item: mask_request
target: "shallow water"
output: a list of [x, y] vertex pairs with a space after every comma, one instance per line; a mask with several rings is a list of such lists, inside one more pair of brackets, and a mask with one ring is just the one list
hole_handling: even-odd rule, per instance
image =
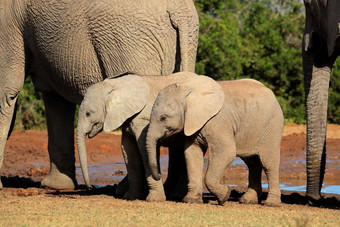
[[[100, 178], [110, 179], [114, 182], [119, 182], [125, 177], [126, 173], [126, 169], [125, 164], [123, 160], [114, 160], [113, 164], [97, 165], [93, 165], [89, 166], [89, 175], [95, 175]], [[295, 180], [290, 182], [281, 182], [280, 186], [281, 190], [292, 191], [306, 191], [305, 180]], [[340, 194], [340, 185], [331, 185], [323, 184], [321, 192], [326, 193]], [[167, 175], [168, 155], [161, 155], [160, 160], [161, 166], [161, 170], [162, 174]], [[247, 186], [247, 181], [236, 181], [228, 180], [228, 182], [223, 182], [230, 186]], [[288, 165], [292, 164], [305, 163], [305, 160], [301, 159], [302, 160], [292, 160], [286, 163], [281, 163], [281, 165]], [[80, 184], [83, 182], [81, 169], [78, 164], [76, 167], [76, 173], [80, 176], [78, 180]], [[236, 158], [229, 166], [235, 166], [239, 164], [245, 164], [240, 158]], [[262, 188], [268, 188], [268, 185], [266, 181], [262, 181]], [[208, 162], [207, 157], [204, 157], [204, 166], [206, 166]], [[326, 161], [329, 162], [340, 162], [340, 161]], [[247, 169], [246, 165], [241, 168]]]
[[[280, 186], [281, 190], [292, 191], [299, 191], [301, 192], [306, 191], [306, 185], [293, 185], [293, 184], [289, 182], [287, 182], [280, 184]], [[329, 193], [336, 194], [340, 194], [340, 185], [328, 185], [323, 184], [321, 191], [323, 193]], [[268, 188], [268, 184], [264, 183], [262, 183], [262, 187], [264, 188]]]

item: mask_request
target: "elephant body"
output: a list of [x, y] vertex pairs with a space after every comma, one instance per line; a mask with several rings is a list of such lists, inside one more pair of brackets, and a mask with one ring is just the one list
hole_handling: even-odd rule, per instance
[[326, 132], [327, 118], [328, 92], [331, 72], [333, 64], [340, 53], [340, 41], [339, 37], [340, 33], [340, 2], [336, 0], [304, 0], [306, 11], [305, 29], [303, 39], [303, 63], [306, 109], [307, 131], [306, 135], [307, 139], [307, 191], [306, 195], [311, 203], [318, 202], [321, 198], [320, 192], [324, 176], [326, 161]]
[[0, 168], [2, 161], [6, 140], [10, 133], [10, 127], [18, 94], [22, 87], [26, 76], [30, 75], [36, 89], [42, 92], [46, 110], [49, 139], [48, 146], [51, 165], [50, 174], [42, 181], [42, 185], [54, 188], [74, 188], [76, 184], [75, 178], [73, 128], [75, 105], [80, 103], [88, 86], [107, 78], [129, 71], [149, 75], [165, 75], [181, 70], [194, 71], [198, 36], [198, 17], [192, 0], [180, 1], [172, 0], [154, 1], [83, 0], [79, 1], [5, 0], [0, 2], [0, 123]]
[[[25, 44], [28, 49], [25, 53], [29, 56], [28, 72], [34, 79], [35, 84], [39, 90], [51, 90], [56, 91], [68, 100], [74, 103], [80, 103], [87, 87], [111, 75], [116, 75], [128, 71], [138, 72], [153, 75], [166, 75], [180, 70], [180, 62], [176, 57], [180, 59], [176, 30], [168, 12], [169, 8], [168, 1], [114, 1], [110, 0], [98, 1], [86, 1], [26, 1], [27, 6], [22, 8], [24, 18], [22, 36], [17, 38], [24, 39]], [[197, 21], [193, 18], [183, 18], [182, 21], [189, 24], [195, 28], [188, 32], [191, 44], [196, 43]], [[177, 7], [183, 7], [175, 10], [189, 12], [189, 6], [185, 5], [187, 1], [178, 1], [183, 4]], [[191, 58], [187, 71], [194, 71], [194, 63]], [[195, 55], [195, 46], [187, 54]]]
[[[279, 174], [280, 152], [280, 146], [283, 127], [283, 114], [280, 106], [273, 92], [258, 81], [246, 79], [231, 81], [222, 81], [218, 83], [205, 76], [198, 76], [186, 82], [174, 84], [163, 89], [159, 94], [155, 102], [151, 113], [149, 129], [147, 135], [147, 145], [150, 169], [155, 181], [159, 178], [159, 169], [156, 158], [157, 148], [155, 144], [164, 142], [176, 135], [185, 141], [185, 156], [189, 181], [188, 186], [188, 192], [183, 201], [191, 203], [196, 202], [202, 202], [202, 179], [203, 155], [209, 147], [209, 161], [205, 178], [205, 184], [210, 191], [216, 195], [220, 204], [226, 203], [231, 190], [220, 183], [225, 169], [237, 156], [244, 160], [249, 169], [249, 181], [248, 190], [240, 201], [246, 203], [258, 203], [262, 192], [261, 181], [261, 173], [263, 168], [268, 178], [269, 190], [266, 205], [278, 205], [280, 201]], [[153, 195], [149, 195], [149, 200], [153, 200]]]
[[[117, 78], [109, 78], [95, 84], [88, 89], [80, 106], [79, 112], [77, 132], [77, 139], [80, 162], [84, 177], [85, 183], [87, 187], [91, 187], [89, 181], [86, 158], [86, 147], [85, 138], [87, 134], [91, 139], [102, 130], [109, 132], [114, 130], [122, 125], [122, 150], [126, 165], [128, 174], [128, 185], [129, 189], [125, 197], [129, 199], [145, 199], [148, 188], [146, 182], [155, 191], [160, 191], [163, 187], [162, 180], [154, 181], [148, 169], [145, 142], [147, 129], [149, 124], [151, 109], [159, 91], [163, 88], [175, 82], [183, 82], [197, 75], [189, 72], [180, 72], [174, 74], [163, 76], [139, 76], [131, 74], [123, 75]], [[184, 196], [186, 192], [183, 188], [175, 195], [171, 195], [172, 191], [167, 197], [174, 198]], [[181, 144], [172, 144], [172, 148], [181, 148]], [[185, 178], [179, 179], [177, 175], [175, 180], [183, 180], [187, 183]], [[163, 196], [158, 198], [158, 200], [165, 200], [164, 193]]]

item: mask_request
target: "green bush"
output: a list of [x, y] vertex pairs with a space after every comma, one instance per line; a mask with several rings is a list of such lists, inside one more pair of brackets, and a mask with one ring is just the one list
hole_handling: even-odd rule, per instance
[[329, 93], [328, 112], [328, 117], [330, 121], [336, 123], [340, 124], [340, 58], [339, 58], [336, 63], [332, 71], [330, 85]]
[[18, 101], [17, 114], [15, 124], [15, 129], [21, 130], [34, 129], [46, 129], [46, 123], [45, 110], [44, 106], [40, 92], [36, 92], [30, 78], [27, 78], [24, 84], [23, 88], [19, 94]]
[[301, 1], [297, 0], [285, 1], [262, 0], [242, 1], [236, 0], [220, 1], [214, 4], [207, 0], [196, 3], [199, 14], [200, 22], [200, 31], [198, 53], [196, 68], [197, 74], [205, 74], [217, 80], [245, 78], [257, 79], [273, 90], [283, 108], [285, 117], [288, 122], [305, 123], [303, 79], [301, 49], [301, 43], [304, 26], [304, 9]]

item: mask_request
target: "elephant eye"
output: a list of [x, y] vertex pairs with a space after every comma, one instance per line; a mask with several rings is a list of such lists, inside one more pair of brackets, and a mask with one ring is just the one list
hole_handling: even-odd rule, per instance
[[161, 116], [160, 119], [161, 122], [163, 122], [167, 119], [166, 118], [165, 116]]
[[91, 113], [90, 112], [86, 112], [86, 117], [90, 117], [91, 115]]

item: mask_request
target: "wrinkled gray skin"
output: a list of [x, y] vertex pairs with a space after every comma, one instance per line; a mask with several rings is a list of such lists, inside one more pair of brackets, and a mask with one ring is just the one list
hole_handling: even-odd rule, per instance
[[[205, 183], [209, 191], [216, 195], [220, 204], [225, 204], [230, 194], [230, 190], [227, 185], [222, 185], [220, 181], [226, 168], [237, 156], [244, 160], [249, 169], [249, 182], [248, 189], [240, 201], [244, 203], [258, 203], [262, 192], [261, 181], [261, 173], [263, 168], [267, 176], [269, 188], [268, 198], [265, 202], [266, 205], [275, 206], [280, 204], [279, 170], [281, 137], [283, 128], [283, 112], [272, 91], [257, 81], [248, 79], [217, 82], [208, 77], [202, 76], [197, 76], [186, 82], [171, 85], [163, 89], [159, 94], [152, 109], [149, 128], [147, 134], [147, 150], [151, 173], [155, 180], [160, 179], [159, 165], [157, 161], [157, 143], [167, 142], [171, 144], [173, 135], [180, 135], [175, 139], [181, 139], [185, 141], [185, 156], [189, 181], [188, 186], [188, 192], [183, 201], [189, 203], [202, 203], [202, 180], [203, 158], [205, 152], [209, 146], [209, 162], [205, 178]], [[148, 197], [148, 201], [153, 201], [154, 195], [150, 193]]]
[[198, 17], [192, 0], [153, 0], [149, 1], [89, 0], [65, 1], [23, 0], [0, 0], [0, 139], [0, 168], [2, 164], [6, 141], [10, 134], [10, 126], [15, 114], [14, 110], [19, 92], [22, 88], [26, 76], [30, 74], [36, 89], [42, 92], [46, 110], [48, 133], [48, 148], [50, 159], [50, 173], [42, 182], [43, 186], [59, 189], [74, 188], [76, 184], [75, 176], [74, 139], [74, 122], [75, 104], [80, 104], [87, 88], [91, 85], [108, 77], [129, 71], [149, 75], [166, 75], [180, 70], [194, 71], [198, 34]]
[[337, 0], [305, 0], [306, 16], [305, 28], [303, 40], [303, 63], [306, 105], [307, 129], [307, 191], [306, 195], [311, 203], [315, 203], [321, 199], [320, 191], [324, 176], [326, 153], [326, 132], [327, 116], [328, 94], [330, 75], [333, 65], [340, 52], [340, 41], [338, 37], [340, 34], [339, 28], [340, 24], [340, 2]]
[[[90, 139], [103, 130], [109, 132], [115, 130], [122, 125], [122, 150], [127, 168], [128, 176], [128, 192], [123, 196], [129, 199], [145, 199], [148, 191], [148, 184], [152, 191], [157, 192], [162, 191], [163, 185], [161, 179], [154, 181], [147, 164], [144, 171], [144, 165], [147, 161], [145, 142], [147, 129], [149, 122], [150, 115], [153, 104], [159, 91], [166, 86], [176, 82], [182, 82], [198, 75], [186, 71], [166, 76], [148, 76], [126, 75], [116, 78], [108, 78], [101, 82], [97, 83], [88, 89], [80, 106], [79, 111], [77, 134], [77, 140], [80, 162], [86, 186], [91, 187], [87, 170], [86, 147], [85, 135], [88, 135]], [[164, 201], [165, 197], [163, 193], [157, 200]], [[181, 193], [183, 198], [187, 191]], [[174, 144], [175, 149], [177, 144]]]

